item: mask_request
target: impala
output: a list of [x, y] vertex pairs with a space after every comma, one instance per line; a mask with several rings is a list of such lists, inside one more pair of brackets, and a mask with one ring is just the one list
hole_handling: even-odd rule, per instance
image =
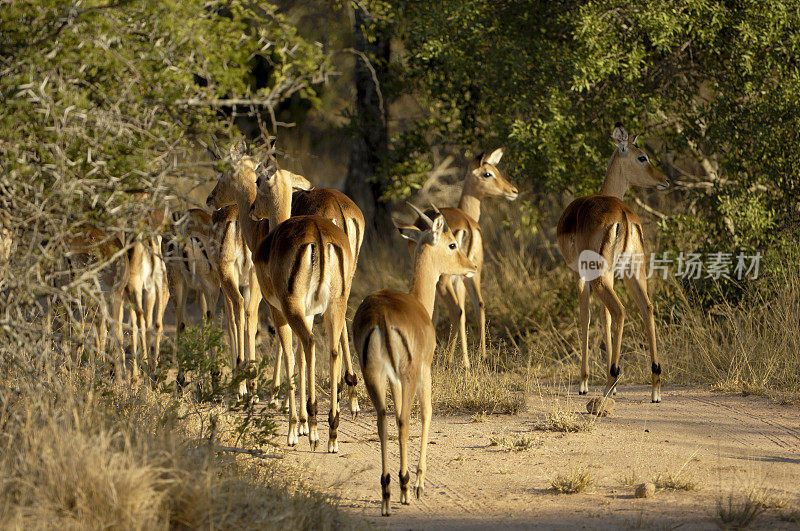
[[[604, 393], [609, 395], [614, 389], [620, 375], [619, 362], [625, 310], [613, 287], [615, 266], [620, 257], [644, 257], [644, 241], [640, 218], [621, 200], [629, 186], [654, 187], [664, 191], [669, 185], [669, 179], [653, 165], [646, 153], [632, 142], [628, 142], [628, 131], [618, 122], [612, 133], [616, 148], [608, 164], [600, 194], [576, 199], [564, 211], [557, 225], [557, 238], [561, 252], [570, 268], [575, 272], [580, 306], [581, 370], [580, 394], [588, 393], [588, 353], [589, 301], [591, 289], [595, 291], [603, 306], [604, 339], [606, 344], [608, 377]], [[652, 402], [660, 402], [661, 368], [656, 347], [653, 306], [648, 296], [644, 260], [630, 260], [630, 272], [624, 275], [624, 281], [634, 298], [645, 321], [651, 359], [652, 385]], [[602, 271], [591, 275], [581, 272], [581, 260], [589, 256], [605, 266]]]
[[[331, 346], [331, 409], [329, 415], [330, 433], [328, 451], [334, 453], [338, 451], [337, 430], [339, 419], [338, 394], [338, 377], [341, 362], [339, 338], [342, 334], [353, 269], [353, 259], [347, 234], [328, 219], [313, 215], [290, 217], [293, 181], [292, 174], [278, 169], [272, 149], [266, 155], [266, 160], [259, 164], [245, 154], [246, 145], [241, 141], [231, 147], [230, 156], [234, 166], [232, 174], [221, 177], [212, 194], [217, 205], [236, 204], [245, 241], [251, 250], [261, 292], [270, 309], [284, 354], [289, 388], [289, 429], [287, 444], [292, 446], [298, 443], [298, 423], [294, 379], [294, 354], [291, 347], [292, 332], [297, 333], [307, 363], [309, 390], [308, 404], [309, 442], [315, 450], [319, 440], [316, 418], [317, 405], [314, 381], [315, 363], [315, 343], [312, 328], [314, 315], [323, 314]], [[269, 220], [254, 220], [249, 214], [258, 193], [263, 195], [269, 207]]]
[[[291, 216], [315, 215], [328, 219], [343, 230], [348, 238], [353, 258], [351, 276], [354, 275], [361, 246], [363, 241], [365, 224], [362, 212], [350, 198], [338, 190], [321, 187], [312, 187], [310, 183], [301, 176], [282, 170], [278, 170], [291, 180], [293, 190], [291, 202]], [[355, 390], [357, 379], [351, 360], [347, 327], [345, 322], [340, 339], [340, 344], [345, 364], [344, 381], [350, 388], [350, 408], [354, 418], [360, 410]], [[266, 194], [259, 194], [251, 207], [251, 216], [260, 219], [268, 218], [271, 207]], [[280, 358], [282, 349], [279, 349], [276, 361], [274, 380], [276, 387], [280, 382]], [[301, 410], [305, 399], [305, 386], [301, 370]], [[300, 433], [304, 435], [304, 426], [301, 421]], [[301, 368], [305, 365], [301, 358]]]
[[[479, 224], [481, 199], [488, 197], [501, 197], [511, 201], [517, 198], [518, 190], [502, 176], [496, 166], [502, 158], [504, 148], [498, 148], [487, 157], [482, 154], [476, 157], [469, 165], [458, 207], [442, 208], [441, 212], [464, 252], [479, 267], [477, 272], [471, 279], [443, 274], [437, 285], [437, 293], [447, 306], [453, 327], [458, 327], [458, 335], [452, 334], [448, 347], [448, 355], [452, 359], [458, 337], [461, 341], [462, 359], [464, 367], [469, 369], [470, 363], [467, 353], [465, 301], [466, 291], [469, 291], [479, 322], [481, 360], [486, 358], [485, 307], [481, 292], [481, 271], [484, 258], [483, 239]], [[425, 228], [424, 223], [419, 218], [415, 224], [421, 229]], [[430, 210], [425, 213], [431, 217], [435, 212]], [[409, 245], [413, 253], [413, 241]]]
[[457, 240], [447, 227], [444, 216], [437, 214], [433, 220], [413, 206], [426, 230], [415, 227], [398, 227], [402, 236], [416, 244], [413, 276], [409, 293], [385, 289], [374, 293], [365, 298], [356, 312], [353, 323], [354, 340], [367, 390], [377, 412], [378, 433], [381, 446], [382, 470], [380, 481], [382, 492], [382, 516], [390, 515], [390, 476], [388, 469], [386, 381], [390, 384], [395, 407], [399, 435], [401, 504], [409, 504], [408, 440], [409, 418], [414, 398], [419, 394], [422, 427], [421, 444], [415, 489], [418, 498], [423, 494], [426, 469], [426, 455], [432, 409], [431, 402], [431, 368], [436, 342], [432, 316], [436, 292], [435, 287], [441, 275], [462, 275], [470, 277], [477, 273], [478, 267], [459, 248]]
[[[132, 333], [132, 362], [131, 381], [139, 380], [139, 362], [152, 374], [157, 366], [163, 332], [163, 316], [169, 297], [166, 266], [161, 251], [161, 234], [153, 233], [135, 239], [123, 254], [123, 266], [110, 298], [112, 327], [121, 352], [115, 362], [117, 379], [121, 379], [125, 373], [122, 329], [123, 315], [123, 299], [128, 302], [130, 309]], [[109, 258], [125, 247], [121, 235], [110, 234], [90, 226], [83, 226], [70, 242], [72, 252]], [[161, 228], [165, 215], [164, 209], [149, 214], [148, 225], [153, 229]], [[103, 351], [105, 347], [106, 333], [105, 313], [101, 312], [98, 343]], [[139, 339], [142, 345], [141, 361], [138, 351]], [[149, 350], [152, 342], [152, 356]]]
[[[350, 243], [354, 273], [356, 263], [364, 237], [364, 215], [351, 199], [339, 191], [327, 188], [313, 187], [309, 181], [302, 176], [279, 168], [280, 175], [290, 183], [293, 191], [292, 196], [291, 216], [306, 215], [318, 215], [326, 218], [344, 230]], [[229, 205], [225, 209], [232, 209], [228, 215], [231, 223], [238, 223], [238, 211], [231, 179], [219, 179], [217, 185], [209, 195], [207, 203], [217, 208], [221, 205]], [[340, 340], [345, 362], [344, 380], [350, 389], [350, 410], [355, 417], [360, 411], [355, 390], [357, 378], [353, 369], [349, 348], [349, 341], [345, 324]], [[300, 356], [300, 381], [301, 395], [299, 435], [308, 435], [308, 420], [305, 377], [307, 373], [305, 356]], [[269, 218], [268, 204], [257, 199], [257, 190], [255, 182], [244, 180], [239, 183], [246, 187], [249, 195], [255, 198], [250, 210], [250, 217]], [[275, 390], [280, 386], [283, 349], [279, 341], [273, 378], [273, 386]], [[261, 298], [260, 290], [249, 290], [250, 297], [257, 296], [259, 302]], [[250, 250], [242, 239], [242, 253], [250, 255]], [[248, 224], [246, 228], [256, 228], [255, 224]], [[232, 254], [232, 250], [223, 254]], [[263, 230], [268, 230], [268, 223]], [[255, 326], [249, 326], [250, 331]]]
[[211, 222], [211, 215], [201, 209], [193, 208], [186, 211], [184, 215], [173, 214], [173, 233], [163, 246], [171, 294], [175, 308], [176, 320], [176, 334], [182, 333], [185, 328], [184, 314], [189, 290], [197, 291], [203, 315], [210, 322], [220, 293], [220, 281], [211, 259], [215, 252], [212, 241]]

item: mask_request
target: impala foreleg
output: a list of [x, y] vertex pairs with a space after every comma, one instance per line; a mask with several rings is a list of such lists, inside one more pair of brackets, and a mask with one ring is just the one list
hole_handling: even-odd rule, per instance
[[430, 367], [423, 367], [422, 370], [420, 392], [419, 391], [420, 407], [420, 413], [422, 426], [419, 461], [415, 486], [415, 494], [418, 499], [423, 495], [426, 471], [427, 450], [429, 435], [429, 431], [432, 414], [431, 391], [431, 372]]
[[479, 270], [473, 277], [464, 280], [466, 286], [469, 292], [474, 309], [477, 317], [480, 334], [480, 356], [482, 360], [486, 360], [486, 345], [485, 304], [481, 292], [481, 271]]
[[353, 368], [352, 360], [350, 355], [349, 340], [346, 322], [342, 326], [342, 332], [340, 338], [340, 351], [342, 355], [345, 367], [344, 382], [348, 387], [350, 395], [350, 408], [353, 418], [357, 418], [360, 411], [357, 395], [356, 388], [358, 382], [358, 378]]
[[651, 368], [652, 386], [651, 401], [657, 403], [661, 401], [661, 366], [657, 351], [653, 305], [647, 293], [646, 277], [644, 271], [640, 271], [635, 277], [630, 278], [626, 277], [626, 285], [636, 301], [640, 312], [644, 321], [651, 358]]

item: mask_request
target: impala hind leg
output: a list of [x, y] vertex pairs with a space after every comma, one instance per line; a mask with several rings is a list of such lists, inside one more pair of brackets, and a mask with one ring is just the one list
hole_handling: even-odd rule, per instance
[[396, 406], [396, 413], [398, 429], [398, 435], [400, 450], [400, 465], [399, 478], [401, 494], [401, 504], [406, 505], [410, 504], [409, 495], [409, 490], [410, 476], [408, 468], [408, 446], [410, 418], [410, 411], [416, 391], [418, 382], [408, 381], [401, 385], [399, 380], [395, 382], [391, 382], [393, 395]]
[[381, 449], [381, 475], [380, 479], [382, 500], [381, 505], [381, 515], [390, 516], [391, 480], [388, 458], [388, 443], [386, 386], [387, 378], [379, 361], [380, 351], [380, 333], [375, 330], [371, 335], [376, 339], [371, 339], [367, 348], [367, 352], [361, 353], [361, 359], [365, 360], [362, 369], [366, 389], [376, 411], [377, 417], [377, 426]]
[[625, 317], [625, 310], [620, 300], [614, 291], [609, 275], [592, 281], [592, 287], [595, 291], [603, 304], [608, 310], [610, 314], [612, 326], [612, 355], [608, 373], [608, 377], [604, 392], [604, 395], [609, 395], [614, 389], [619, 379], [620, 374], [619, 359], [620, 361], [622, 336]]
[[[601, 304], [602, 308], [601, 314], [603, 330], [603, 338], [601, 342], [601, 351], [606, 355], [606, 371], [610, 370], [612, 357], [612, 349], [606, 345], [612, 345], [611, 324], [611, 318], [609, 310], [605, 306]], [[616, 386], [612, 391], [612, 395], [616, 395], [617, 391]]]
[[657, 352], [653, 305], [647, 293], [646, 277], [643, 268], [633, 277], [625, 276], [625, 283], [635, 300], [643, 319], [645, 326], [651, 358], [651, 371], [652, 385], [651, 402], [656, 403], [661, 402], [661, 366]]
[[[296, 357], [300, 362], [299, 376], [300, 382], [299, 426], [299, 435], [308, 435], [310, 430], [308, 421], [311, 410], [311, 403], [308, 399], [308, 388], [307, 390], [308, 380], [307, 378], [308, 370], [307, 364], [308, 360], [305, 354], [307, 352], [303, 347], [303, 343], [299, 340], [299, 336], [295, 335], [298, 338], [295, 353]], [[313, 329], [313, 317], [307, 319], [307, 328]]]
[[329, 424], [329, 436], [328, 453], [338, 453], [338, 427], [340, 418], [339, 395], [338, 386], [342, 362], [341, 341], [336, 341], [336, 337], [341, 339], [343, 333], [345, 316], [347, 306], [346, 300], [337, 299], [331, 302], [330, 306], [325, 316], [326, 332], [329, 339], [330, 359], [331, 403], [328, 420]]
[[280, 310], [270, 306], [271, 313], [272, 317], [280, 343], [285, 352], [285, 364], [287, 379], [287, 392], [289, 404], [289, 427], [287, 439], [287, 446], [292, 447], [298, 444], [299, 440], [298, 433], [298, 421], [296, 400], [295, 393], [294, 372], [295, 358], [292, 348], [292, 331]]
[[308, 398], [306, 407], [308, 415], [308, 430], [309, 442], [312, 452], [316, 450], [319, 440], [317, 421], [318, 406], [316, 398], [315, 377], [315, 340], [312, 328], [313, 324], [313, 316], [306, 316], [303, 311], [304, 301], [292, 297], [285, 301], [283, 307], [284, 314], [294, 333], [299, 339], [306, 361]]
[[584, 395], [588, 393], [589, 389], [588, 383], [589, 365], [588, 335], [590, 322], [589, 304], [590, 296], [590, 288], [583, 279], [576, 275], [577, 287], [579, 302], [579, 326], [581, 355], [580, 376], [580, 383], [579, 394]]

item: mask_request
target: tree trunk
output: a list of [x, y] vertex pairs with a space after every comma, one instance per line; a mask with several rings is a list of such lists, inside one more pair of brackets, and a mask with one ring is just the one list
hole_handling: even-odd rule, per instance
[[[359, 6], [354, 6], [354, 47], [357, 53], [354, 73], [356, 92], [356, 108], [354, 123], [356, 134], [352, 145], [351, 156], [345, 186], [345, 193], [353, 199], [364, 213], [367, 237], [371, 239], [376, 235], [386, 234], [392, 227], [388, 203], [379, 200], [386, 187], [385, 179], [380, 174], [380, 167], [388, 149], [388, 115], [385, 94], [380, 93], [386, 76], [390, 58], [390, 37], [388, 27], [382, 22], [377, 22]], [[371, 41], [365, 36], [365, 31], [374, 32], [375, 39]]]

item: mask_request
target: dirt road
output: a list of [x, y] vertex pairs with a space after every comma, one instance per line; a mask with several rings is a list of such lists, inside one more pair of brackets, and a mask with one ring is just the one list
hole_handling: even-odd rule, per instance
[[[756, 519], [755, 527], [797, 528], [800, 524], [786, 519], [800, 504], [800, 408], [773, 404], [767, 398], [724, 395], [696, 389], [665, 388], [661, 404], [650, 404], [647, 386], [622, 386], [618, 395], [614, 416], [596, 421], [590, 432], [560, 433], [534, 429], [549, 412], [561, 411], [585, 412], [586, 397], [542, 395], [530, 398], [527, 411], [515, 416], [490, 415], [478, 423], [469, 415], [444, 416], [434, 413], [425, 497], [406, 506], [400, 505], [397, 475], [399, 464], [395, 420], [390, 420], [392, 493], [392, 517], [380, 517], [380, 461], [375, 416], [370, 403], [362, 404], [362, 414], [355, 422], [343, 408], [340, 429], [340, 454], [311, 453], [304, 438], [297, 450], [286, 451], [286, 460], [296, 464], [309, 482], [339, 495], [343, 509], [373, 525], [399, 529], [492, 528], [525, 528], [537, 526], [551, 528], [671, 527], [716, 529], [717, 502], [733, 493], [735, 504], [747, 490], [759, 492], [759, 498], [784, 507], [770, 509]], [[658, 475], [671, 476], [696, 485], [693, 491], [658, 491], [652, 499], [634, 499], [631, 481], [648, 481]], [[550, 488], [551, 479], [560, 474], [569, 474], [580, 468], [587, 468], [595, 483], [587, 492], [571, 495], [554, 493]], [[413, 485], [419, 448], [419, 422], [415, 419], [411, 426], [410, 467]], [[527, 441], [528, 448], [517, 452], [492, 441]], [[327, 432], [326, 415], [320, 414], [321, 449], [326, 447]], [[328, 410], [320, 403], [320, 413]]]

